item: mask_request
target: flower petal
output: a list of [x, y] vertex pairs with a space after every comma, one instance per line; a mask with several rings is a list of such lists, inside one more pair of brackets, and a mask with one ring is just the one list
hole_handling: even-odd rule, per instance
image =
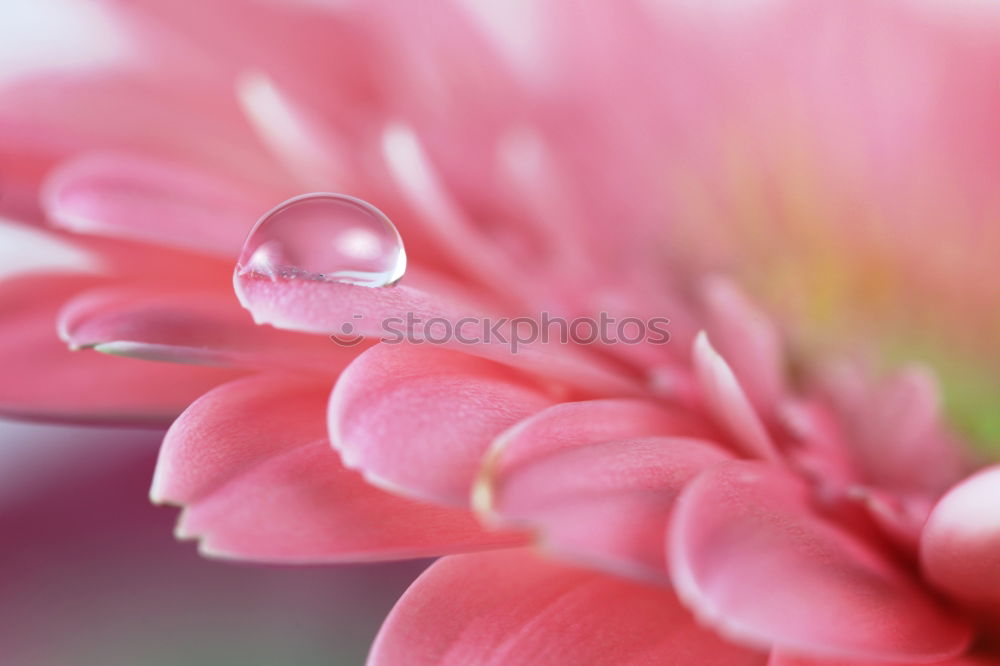
[[694, 363], [700, 385], [709, 408], [725, 427], [746, 454], [757, 458], [777, 460], [780, 456], [770, 436], [730, 367], [713, 347], [705, 333], [700, 333], [694, 342]]
[[[388, 288], [375, 288], [339, 283], [298, 280], [277, 281], [236, 275], [235, 280], [237, 295], [256, 321], [284, 329], [325, 334], [341, 331], [348, 324], [356, 334], [369, 337], [423, 342], [431, 338], [438, 347], [456, 349], [515, 367], [540, 373], [594, 392], [608, 391], [618, 394], [635, 394], [638, 390], [634, 381], [594, 358], [567, 345], [527, 342], [511, 347], [512, 328], [507, 321], [498, 333], [483, 331], [483, 323], [493, 323], [482, 304], [470, 303], [455, 290], [433, 292], [405, 285]], [[446, 331], [459, 332], [463, 335], [445, 335]], [[442, 323], [434, 328], [434, 321]]]
[[93, 348], [106, 353], [162, 361], [257, 368], [288, 368], [337, 375], [363, 347], [356, 346], [363, 341], [345, 338], [340, 344], [325, 337], [292, 333], [255, 325], [229, 289], [202, 288], [185, 290], [173, 288], [148, 286], [144, 287], [110, 287], [86, 291], [70, 300], [61, 310], [58, 325], [61, 338], [74, 348]]
[[379, 344], [361, 354], [339, 377], [330, 400], [328, 416], [330, 437], [348, 466], [359, 470], [372, 482], [409, 495], [454, 505], [468, 505], [471, 487], [483, 455], [494, 438], [513, 423], [548, 406], [553, 400], [527, 379], [504, 366], [456, 352], [415, 346]]
[[91, 422], [107, 421], [122, 423], [165, 423], [177, 415], [190, 401], [214, 386], [241, 375], [238, 371], [221, 368], [177, 366], [68, 350], [56, 334], [56, 317], [61, 304], [79, 291], [96, 282], [74, 275], [11, 278], [0, 284], [0, 363], [0, 413], [22, 418]]
[[502, 435], [495, 444], [495, 458], [487, 473], [502, 473], [512, 467], [565, 449], [635, 437], [663, 435], [712, 438], [714, 433], [710, 426], [690, 416], [688, 412], [668, 408], [652, 401], [628, 398], [619, 398], [560, 403], [520, 422]]
[[454, 556], [440, 560], [423, 573], [398, 602], [381, 629], [369, 658], [369, 666], [384, 666], [400, 664], [444, 666], [528, 664], [654, 664], [673, 666], [708, 664], [715, 666], [763, 666], [767, 657], [729, 644], [699, 627], [668, 590], [629, 582], [611, 576], [546, 561], [523, 549]]
[[346, 147], [338, 141], [333, 129], [316, 117], [284, 91], [272, 78], [259, 71], [250, 71], [241, 75], [236, 84], [237, 94], [244, 112], [262, 140], [283, 162], [305, 188], [315, 191], [357, 192], [358, 178]]
[[858, 486], [853, 486], [849, 492], [848, 496], [861, 502], [867, 512], [883, 532], [899, 546], [915, 556], [918, 550], [920, 536], [933, 504], [922, 496], [908, 496], [885, 491], [881, 489]]
[[[281, 182], [284, 177], [256, 142], [232, 95], [220, 94], [231, 81], [230, 75], [204, 71], [194, 72], [190, 61], [183, 64], [187, 75], [179, 76], [170, 68], [105, 67], [71, 72], [44, 72], [3, 82], [3, 104], [0, 108], [0, 143], [4, 151], [50, 167], [35, 170], [39, 177], [64, 158], [95, 149], [147, 154], [187, 163], [204, 165], [213, 171], [235, 175], [266, 188], [270, 183]], [[199, 60], [199, 66], [204, 70], [205, 60]]]
[[497, 438], [482, 468], [473, 494], [475, 507], [495, 523], [535, 528], [544, 547], [563, 556], [631, 576], [661, 581], [666, 579], [664, 536], [669, 511], [680, 485], [703, 468], [728, 457], [721, 449], [690, 436], [705, 436], [709, 430], [680, 412], [670, 411], [654, 403], [630, 398], [561, 403], [522, 421]]
[[810, 506], [807, 487], [794, 476], [759, 462], [727, 462], [706, 472], [688, 485], [676, 502], [668, 546], [673, 580], [680, 596], [698, 615], [727, 635], [755, 644], [822, 657], [893, 661], [946, 659], [962, 652], [970, 640], [970, 629], [946, 612], [883, 555], [859, 539], [823, 520]]
[[262, 195], [259, 189], [230, 182], [215, 174], [184, 165], [141, 158], [122, 153], [90, 153], [61, 165], [48, 177], [43, 194], [43, 206], [50, 219], [59, 226], [78, 232], [137, 239], [227, 256], [235, 256], [253, 223], [279, 198], [275, 192], [269, 197]]
[[212, 556], [283, 562], [348, 561], [416, 557], [520, 543], [522, 538], [510, 532], [483, 532], [470, 512], [421, 504], [383, 492], [365, 483], [359, 475], [344, 468], [327, 441], [323, 414], [329, 385], [315, 379], [267, 374], [225, 384], [196, 401], [170, 428], [163, 444], [151, 492], [154, 501], [185, 505], [177, 530], [181, 538], [200, 538], [200, 550]]
[[703, 292], [708, 322], [707, 330], [719, 352], [728, 362], [750, 401], [760, 413], [769, 414], [774, 408], [784, 389], [782, 343], [775, 325], [767, 315], [757, 309], [733, 283], [719, 276], [713, 276], [705, 281]]
[[922, 567], [928, 578], [940, 588], [963, 599], [988, 605], [1000, 612], [1000, 512], [996, 511], [1000, 503], [1000, 465], [994, 465], [961, 482], [949, 491], [933, 508], [921, 535], [920, 551]]
[[844, 441], [863, 479], [870, 484], [906, 494], [922, 494], [932, 501], [972, 470], [967, 454], [957, 440], [944, 427], [941, 419], [939, 390], [933, 375], [919, 366], [905, 367], [878, 384], [872, 383], [862, 369], [845, 363], [827, 369], [821, 380], [822, 389], [838, 410], [841, 421], [847, 426], [848, 434]]
[[665, 537], [669, 515], [677, 494], [689, 480], [708, 467], [729, 458], [725, 451], [703, 440], [678, 437], [641, 437], [587, 445], [565, 450], [521, 464], [496, 477], [492, 489], [492, 513], [501, 519], [499, 524], [534, 528], [545, 548], [566, 557], [617, 573], [664, 583], [668, 582], [665, 548]]

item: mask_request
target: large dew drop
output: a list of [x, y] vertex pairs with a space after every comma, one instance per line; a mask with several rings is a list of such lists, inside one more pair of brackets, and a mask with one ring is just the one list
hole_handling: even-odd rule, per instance
[[264, 278], [274, 280], [298, 279], [329, 282], [339, 282], [372, 287], [391, 286], [402, 278], [406, 267], [406, 256], [401, 237], [393, 224], [381, 211], [364, 201], [347, 195], [327, 193], [313, 193], [292, 198], [269, 211], [256, 223], [244, 244], [236, 269], [239, 278]]

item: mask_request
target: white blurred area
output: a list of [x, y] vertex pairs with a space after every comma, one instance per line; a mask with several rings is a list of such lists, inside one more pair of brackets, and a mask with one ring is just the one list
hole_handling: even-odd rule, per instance
[[103, 266], [97, 257], [83, 249], [34, 228], [8, 221], [0, 216], [0, 280], [32, 273], [41, 273], [63, 270], [81, 273], [99, 273]]
[[129, 41], [110, 14], [102, 10], [98, 4], [81, 0], [1, 0], [0, 5], [0, 85], [17, 78], [27, 72], [36, 72], [41, 69], [73, 69], [97, 66], [115, 61], [129, 51]]

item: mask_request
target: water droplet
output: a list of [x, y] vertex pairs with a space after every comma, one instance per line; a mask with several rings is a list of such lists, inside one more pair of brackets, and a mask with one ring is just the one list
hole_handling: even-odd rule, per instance
[[402, 278], [406, 267], [406, 257], [401, 237], [392, 222], [378, 209], [364, 201], [347, 195], [327, 193], [313, 193], [292, 198], [269, 211], [257, 222], [246, 240], [236, 268], [238, 276], [272, 279], [300, 279], [353, 284], [372, 287], [390, 286]]

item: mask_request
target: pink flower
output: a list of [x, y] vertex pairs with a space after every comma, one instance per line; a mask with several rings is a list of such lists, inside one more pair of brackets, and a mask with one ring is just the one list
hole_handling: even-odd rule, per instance
[[[407, 7], [378, 1], [330, 10], [306, 5], [139, 3], [113, 6], [120, 21], [143, 40], [143, 60], [86, 75], [46, 75], [8, 89], [0, 114], [0, 135], [11, 141], [0, 162], [17, 188], [6, 210], [34, 222], [30, 193], [41, 188], [41, 212], [58, 230], [8, 224], [18, 247], [43, 247], [0, 284], [4, 308], [0, 408], [19, 416], [153, 422], [170, 417], [199, 394], [167, 432], [151, 491], [153, 500], [183, 506], [176, 533], [213, 556], [274, 562], [337, 562], [446, 555], [419, 578], [390, 615], [372, 651], [372, 664], [561, 663], [794, 664], [999, 663], [990, 646], [1000, 605], [1000, 523], [982, 513], [1000, 499], [994, 466], [976, 474], [939, 417], [935, 382], [923, 371], [909, 368], [878, 383], [853, 363], [824, 368], [797, 357], [797, 382], [779, 328], [715, 269], [741, 265], [743, 232], [691, 212], [705, 202], [743, 213], [725, 186], [727, 133], [775, 183], [783, 183], [786, 147], [769, 145], [771, 123], [802, 122], [846, 225], [884, 212], [895, 235], [909, 223], [892, 194], [900, 181], [914, 186], [922, 139], [941, 139], [932, 166], [962, 182], [961, 193], [941, 197], [987, 211], [988, 188], [978, 171], [996, 159], [948, 110], [921, 106], [944, 89], [977, 95], [978, 69], [950, 76], [954, 63], [982, 62], [953, 41], [978, 31], [893, 4], [871, 10], [828, 3], [751, 10], [742, 15], [604, 3], [536, 8], [539, 36], [472, 18], [464, 6]], [[253, 273], [255, 235], [231, 278], [249, 223], [273, 204], [303, 190], [340, 190], [374, 202], [399, 226], [409, 264], [402, 284], [382, 287], [301, 276]], [[341, 332], [377, 338], [391, 319], [538, 316], [542, 311], [560, 316], [670, 317], [670, 344], [594, 345], [527, 342], [516, 354], [503, 341], [336, 345], [325, 336]], [[974, 250], [966, 235], [932, 231], [884, 251], [899, 275], [912, 275], [914, 257], [945, 239]], [[916, 81], [908, 57], [926, 48], [943, 70]], [[837, 49], [846, 36], [878, 51], [874, 84], [868, 61]], [[775, 120], [764, 103], [790, 93], [801, 108]], [[55, 320], [64, 342], [129, 358], [68, 352], [47, 335]], [[983, 275], [987, 261], [973, 254], [968, 274]], [[874, 247], [858, 222], [857, 248]]]

